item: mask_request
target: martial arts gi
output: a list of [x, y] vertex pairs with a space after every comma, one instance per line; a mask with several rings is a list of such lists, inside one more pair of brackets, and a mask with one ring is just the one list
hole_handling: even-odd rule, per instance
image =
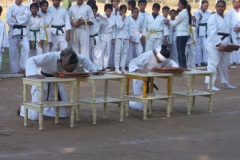
[[[240, 8], [238, 12], [234, 11], [236, 10], [232, 8], [232, 9], [229, 10], [227, 14], [228, 14], [231, 19], [232, 30], [231, 30], [233, 43], [238, 44], [236, 45], [240, 45], [240, 32], [238, 32], [234, 31], [234, 28], [239, 27], [240, 27]], [[233, 51], [230, 55], [230, 64], [234, 63], [232, 62], [237, 62], [235, 63], [240, 64], [240, 50], [236, 51]]]
[[187, 67], [189, 68], [193, 68], [195, 67], [195, 63], [196, 49], [196, 39], [193, 27], [191, 25], [189, 28], [189, 36], [185, 50], [186, 57], [187, 59]]
[[28, 22], [28, 28], [27, 26], [28, 31], [29, 43], [31, 43], [31, 45], [29, 57], [31, 57], [37, 55], [43, 54], [42, 47], [38, 45], [38, 42], [45, 39], [44, 34], [44, 25], [43, 18], [41, 17], [35, 16], [37, 17], [33, 17], [32, 14], [30, 14]]
[[[231, 28], [231, 20], [229, 16], [228, 15], [224, 15], [224, 19], [216, 13], [211, 15], [210, 16], [207, 23], [208, 23], [208, 28], [207, 32], [208, 36], [206, 43], [206, 49], [208, 54], [208, 62], [207, 71], [211, 71], [214, 72], [213, 79], [213, 85], [212, 89], [215, 90], [220, 90], [214, 86], [216, 78], [217, 78], [217, 66], [219, 66], [219, 70], [221, 78], [221, 82], [225, 88], [236, 88], [230, 85], [229, 86], [228, 68], [230, 53], [228, 52], [219, 51], [217, 45], [221, 44], [224, 46], [231, 44], [230, 38]], [[205, 83], [209, 83], [209, 77], [207, 76], [205, 80]]]
[[75, 52], [78, 53], [84, 54], [85, 56], [90, 57], [89, 52], [90, 52], [89, 47], [90, 46], [89, 41], [89, 27], [86, 21], [87, 21], [88, 20], [92, 22], [94, 21], [94, 17], [93, 12], [90, 6], [83, 4], [80, 7], [78, 4], [74, 4], [76, 5], [71, 6], [68, 12], [71, 20], [74, 21], [81, 20], [79, 19], [85, 20], [85, 25], [82, 25], [78, 27], [77, 28], [73, 27], [72, 34], [72, 47]]
[[[142, 54], [138, 57], [132, 60], [129, 65], [129, 73], [137, 71], [139, 69], [144, 70], [149, 72], [154, 68], [173, 67], [178, 67], [178, 64], [174, 61], [170, 59], [168, 59], [164, 62], [162, 63], [158, 63], [155, 56], [153, 52], [153, 49]], [[142, 89], [144, 82], [141, 80], [133, 80], [133, 89], [134, 95], [142, 95]], [[129, 107], [135, 110], [137, 110], [142, 111], [144, 106], [143, 103], [139, 102], [129, 101]], [[161, 48], [159, 46], [158, 49], [155, 50], [158, 52], [160, 52]]]
[[116, 16], [112, 15], [108, 18], [106, 15], [106, 14], [101, 15], [106, 19], [107, 19], [108, 23], [107, 25], [102, 23], [100, 27], [100, 40], [102, 52], [103, 63], [103, 67], [104, 69], [108, 67], [108, 65], [110, 58], [111, 49], [114, 44], [112, 44], [112, 40], [114, 39], [115, 41], [115, 17]]
[[[169, 45], [170, 43], [170, 54], [171, 52], [170, 58], [176, 62], [177, 64], [178, 62], [178, 54], [176, 42], [176, 36], [177, 38], [176, 33], [176, 27], [170, 26], [168, 40]], [[170, 21], [175, 21], [171, 19]]]
[[159, 14], [155, 19], [152, 14], [149, 14], [146, 18], [144, 22], [143, 31], [142, 33], [145, 38], [146, 38], [145, 51], [153, 50], [155, 48], [162, 45], [162, 43], [164, 36], [168, 36], [169, 34], [168, 25], [167, 27], [164, 23], [165, 17]]
[[[196, 54], [195, 63], [198, 64], [202, 63], [203, 62], [207, 62], [208, 60], [208, 53], [206, 53], [206, 40], [208, 35], [207, 34], [208, 26], [207, 22], [209, 17], [211, 14], [207, 9], [204, 13], [201, 9], [199, 9], [193, 13], [196, 18], [196, 22], [195, 27], [196, 27], [195, 31], [196, 37]], [[198, 15], [200, 14], [202, 15], [202, 19], [199, 21], [200, 16]]]
[[122, 21], [122, 16], [118, 15], [116, 18], [116, 31], [115, 48], [114, 60], [115, 64], [115, 71], [117, 71], [119, 70], [119, 66], [121, 67], [123, 72], [126, 73], [125, 68], [127, 60], [127, 56], [129, 48], [129, 38], [131, 37], [130, 24], [130, 20], [128, 16], [125, 17], [124, 21]]
[[[7, 23], [9, 26], [8, 39], [9, 37], [9, 44], [11, 44], [11, 46], [9, 49], [10, 73], [16, 73], [20, 71], [21, 70], [25, 70], [26, 62], [29, 56], [29, 49], [30, 51], [29, 45], [29, 41], [27, 33], [27, 26], [29, 18], [29, 9], [25, 6], [21, 4], [16, 6], [15, 2], [13, 5], [9, 6], [6, 15], [6, 19]], [[21, 57], [19, 62], [18, 50], [19, 52], [19, 43], [22, 47], [21, 48]], [[12, 17], [13, 16], [17, 17], [16, 18], [16, 19]]]
[[[57, 8], [56, 8], [52, 5], [50, 6], [49, 6], [47, 11], [52, 17], [53, 18], [51, 23], [51, 27], [50, 29], [52, 34], [52, 38], [53, 46], [51, 47], [51, 51], [57, 51], [59, 45], [60, 50], [62, 50], [68, 47], [68, 42], [66, 39], [66, 31], [73, 29], [70, 23], [70, 19], [67, 11], [64, 7], [60, 6]], [[78, 53], [80, 52], [75, 52]]]
[[[62, 52], [51, 52], [37, 56], [32, 57], [27, 60], [26, 69], [26, 76], [28, 77], [39, 74], [38, 69], [40, 66], [41, 70], [41, 74], [44, 75], [53, 75], [57, 72], [62, 71], [62, 69], [57, 62], [60, 58], [60, 53]], [[78, 64], [83, 66], [83, 67], [91, 72], [95, 72], [96, 70], [95, 66], [93, 64], [88, 57], [85, 56], [81, 54], [77, 55], [78, 60]], [[54, 83], [50, 83], [50, 86], [47, 84], [44, 85], [43, 98], [44, 101], [53, 101], [55, 96], [54, 95]], [[32, 86], [31, 92], [32, 96], [32, 102], [36, 102], [35, 103], [39, 102], [39, 87], [35, 86]], [[43, 115], [53, 117], [55, 117], [55, 108], [51, 107], [47, 107], [49, 108], [44, 108]], [[32, 110], [28, 110], [28, 118], [32, 120], [38, 120], [39, 115], [37, 111]], [[61, 101], [67, 102], [67, 98], [63, 88], [61, 84], [58, 85]], [[59, 109], [59, 117], [68, 117], [69, 115], [69, 110], [65, 108], [61, 107]], [[20, 110], [20, 116], [24, 117], [24, 106], [22, 106]], [[47, 88], [50, 87], [49, 89]]]
[[102, 24], [106, 26], [108, 25], [108, 20], [105, 18], [101, 19], [100, 17], [97, 17], [92, 21], [93, 23], [94, 24], [89, 27], [91, 29], [89, 30], [90, 36], [90, 51], [92, 59], [94, 64], [98, 70], [102, 70], [103, 69], [102, 60], [102, 52], [100, 40], [99, 35], [100, 34], [99, 31], [100, 27]]
[[6, 30], [5, 24], [1, 19], [0, 21], [0, 69], [1, 71], [2, 61], [2, 53], [4, 52], [4, 48], [10, 47], [9, 46]]
[[[144, 26], [144, 22], [146, 18], [149, 14], [150, 13], [144, 12], [139, 11], [139, 16], [141, 19], [142, 20], [141, 25]], [[143, 48], [143, 52], [145, 52], [145, 44], [142, 43], [142, 40], [141, 43]]]
[[43, 44], [42, 51], [43, 49], [43, 53], [48, 53], [50, 51], [50, 47], [49, 43], [52, 42], [52, 36], [50, 28], [51, 28], [51, 23], [53, 19], [51, 14], [48, 11], [46, 14], [41, 11], [40, 10], [38, 14], [43, 18], [44, 24], [44, 40], [45, 40]]

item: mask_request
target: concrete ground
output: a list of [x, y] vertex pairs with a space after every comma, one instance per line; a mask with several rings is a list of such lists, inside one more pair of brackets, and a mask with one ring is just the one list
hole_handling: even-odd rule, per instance
[[[237, 89], [223, 89], [215, 94], [213, 104], [213, 114], [208, 113], [208, 99], [204, 98], [196, 98], [196, 108], [191, 112], [191, 116], [187, 116], [187, 101], [183, 99], [174, 99], [174, 110], [171, 114], [171, 118], [166, 118], [166, 101], [154, 101], [153, 115], [148, 117], [147, 121], [142, 121], [142, 112], [130, 110], [130, 117], [125, 117], [122, 123], [119, 122], [119, 110], [118, 106], [114, 104], [110, 104], [108, 108], [108, 119], [102, 120], [102, 111], [103, 107], [99, 106], [97, 112], [97, 126], [92, 125], [92, 109], [83, 106], [81, 110], [81, 117], [80, 122], [75, 122], [75, 126], [72, 130], [69, 126], [69, 118], [61, 119], [59, 125], [54, 125], [54, 118], [44, 117], [44, 129], [41, 133], [38, 129], [38, 121], [29, 121], [28, 127], [23, 127], [23, 118], [16, 115], [16, 108], [21, 104], [22, 98], [22, 78], [5, 78], [0, 81], [0, 160], [19, 159], [78, 159], [144, 159], [179, 160], [240, 160], [240, 154], [239, 150], [240, 144], [240, 130], [239, 126], [240, 116], [240, 106], [239, 102], [240, 94], [240, 71], [236, 69], [230, 69], [229, 72], [231, 84], [237, 86]], [[173, 90], [184, 90], [186, 86], [186, 80], [183, 78], [174, 78]], [[117, 82], [111, 82], [109, 89], [110, 96], [117, 96], [119, 87]], [[91, 95], [91, 86], [83, 82], [82, 89], [82, 96], [87, 97]], [[200, 77], [196, 79], [196, 89], [202, 90], [206, 90], [206, 86], [204, 83], [204, 77]], [[166, 93], [166, 80], [162, 79], [158, 79], [157, 84], [160, 90], [156, 92]], [[98, 87], [98, 94], [103, 93], [103, 82], [100, 81]], [[218, 78], [216, 83], [216, 87], [220, 87], [220, 79]], [[64, 86], [67, 92], [68, 88]]]

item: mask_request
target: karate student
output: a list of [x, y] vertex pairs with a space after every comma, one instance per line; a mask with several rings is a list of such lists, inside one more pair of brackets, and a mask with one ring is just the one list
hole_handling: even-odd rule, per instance
[[[147, 1], [145, 0], [140, 0], [138, 1], [139, 15], [140, 19], [141, 17], [142, 22], [141, 23], [143, 27], [144, 23], [144, 22], [146, 18], [149, 14], [145, 11], [145, 9], [147, 5]], [[144, 41], [142, 36], [141, 41], [141, 43], [143, 48], [143, 52], [145, 52], [145, 39]]]
[[100, 40], [99, 36], [99, 32], [100, 26], [101, 24], [108, 25], [108, 20], [102, 16], [100, 15], [102, 14], [97, 13], [98, 11], [98, 7], [96, 5], [92, 5], [91, 8], [92, 8], [95, 19], [91, 22], [93, 22], [93, 25], [90, 26], [90, 31], [89, 29], [90, 35], [90, 44], [91, 56], [93, 60], [94, 65], [95, 65], [98, 70], [102, 70], [103, 69], [102, 62], [102, 53]]
[[[127, 7], [130, 12], [132, 12], [132, 9], [136, 7], [136, 1], [134, 0], [129, 0], [128, 3]], [[131, 17], [132, 13], [130, 13], [129, 17]]]
[[[145, 73], [150, 72], [153, 68], [174, 67], [178, 67], [178, 64], [174, 61], [170, 59], [169, 60], [170, 55], [170, 51], [168, 50], [166, 45], [162, 45], [164, 46], [160, 46], [153, 50], [148, 51], [142, 54], [138, 57], [132, 60], [129, 65], [129, 73], [134, 72]], [[133, 91], [135, 95], [141, 95], [142, 93], [143, 81], [141, 80], [135, 80], [134, 78], [133, 83]], [[143, 111], [144, 106], [143, 103], [139, 102], [129, 101], [129, 107], [135, 110]]]
[[110, 57], [111, 49], [114, 44], [115, 40], [115, 16], [113, 15], [111, 15], [113, 6], [111, 5], [113, 4], [105, 4], [104, 8], [105, 14], [104, 12], [103, 16], [106, 20], [107, 18], [108, 24], [106, 25], [102, 23], [100, 27], [100, 41], [102, 49], [103, 67], [104, 70], [109, 71], [109, 69], [107, 69], [109, 63]]
[[60, 0], [52, 0], [53, 2], [53, 4], [52, 5], [48, 7], [48, 11], [53, 18], [51, 23], [51, 27], [50, 29], [52, 34], [52, 38], [53, 46], [51, 47], [51, 51], [57, 51], [59, 45], [60, 50], [67, 48], [68, 44], [69, 39], [70, 41], [70, 31], [72, 28], [67, 10], [64, 7], [60, 6]]
[[[126, 16], [127, 8], [127, 6], [125, 5], [121, 5], [119, 10], [121, 14], [116, 17], [116, 32], [115, 47], [114, 54], [115, 70], [118, 74], [122, 74], [122, 72], [127, 73], [125, 69], [126, 64], [127, 60], [127, 56], [129, 48], [129, 43], [131, 43], [131, 38], [132, 40], [131, 34], [130, 27], [130, 20], [128, 16]], [[121, 71], [120, 72], [119, 67], [121, 67]]]
[[50, 30], [52, 19], [53, 21], [53, 18], [49, 12], [47, 12], [48, 6], [48, 2], [45, 0], [44, 0], [40, 2], [39, 5], [41, 9], [38, 13], [43, 19], [44, 23], [44, 32], [45, 30], [44, 37], [44, 41], [42, 47], [43, 53], [45, 53], [49, 52], [52, 46], [53, 46], [51, 30]]
[[[168, 17], [170, 9], [168, 6], [164, 6], [162, 9], [162, 13], [164, 18], [167, 19], [168, 19]], [[168, 35], [166, 40], [163, 41], [166, 43], [163, 43], [169, 47], [167, 48], [170, 48], [170, 44], [168, 44], [169, 40], [170, 37]], [[170, 36], [171, 27], [169, 26], [168, 26], [168, 31]]]
[[30, 6], [32, 3], [36, 3], [39, 4], [40, 2], [40, 0], [32, 0], [32, 2], [31, 2], [25, 6], [30, 10]]
[[29, 57], [31, 57], [37, 55], [43, 54], [42, 49], [43, 41], [45, 37], [44, 36], [44, 25], [43, 18], [38, 16], [37, 13], [39, 9], [39, 5], [36, 3], [32, 3], [30, 6], [30, 10], [31, 12], [28, 23], [28, 32], [30, 48], [30, 52]]
[[[1, 19], [0, 21], [0, 69], [1, 71], [2, 61], [2, 53], [3, 53], [5, 48], [9, 47], [9, 46], [6, 30], [5, 24]], [[1, 14], [3, 10], [1, 6], [0, 7], [0, 17], [1, 15]], [[1, 81], [1, 77], [0, 79]]]
[[[229, 84], [228, 70], [229, 56], [229, 52], [226, 52], [222, 51], [227, 45], [231, 44], [230, 40], [231, 26], [231, 20], [229, 16], [224, 14], [224, 12], [226, 8], [226, 2], [222, 0], [219, 0], [216, 4], [216, 10], [217, 12], [211, 15], [210, 16], [207, 23], [208, 23], [208, 37], [206, 43], [206, 48], [209, 58], [208, 57], [208, 62], [207, 71], [211, 71], [214, 72], [213, 79], [213, 83], [212, 90], [220, 91], [218, 90], [221, 90], [214, 86], [217, 75], [217, 66], [219, 66], [219, 70], [221, 78], [222, 87], [224, 88], [228, 88], [232, 89], [236, 87]], [[206, 77], [205, 82], [206, 83], [208, 83], [208, 90], [209, 88], [209, 77]]]
[[120, 14], [119, 9], [119, 0], [111, 0], [111, 2], [113, 6], [112, 15], [115, 16], [116, 16]]
[[153, 50], [155, 48], [162, 45], [162, 42], [164, 42], [167, 40], [167, 36], [169, 35], [168, 27], [164, 24], [164, 20], [165, 18], [161, 15], [159, 13], [160, 9], [160, 5], [158, 3], [154, 3], [152, 7], [152, 14], [147, 16], [144, 22], [143, 31], [143, 41], [145, 41], [145, 51]]
[[[177, 37], [176, 34], [176, 27], [170, 26], [169, 34], [168, 43], [169, 45], [170, 43], [170, 54], [171, 52], [170, 58], [174, 60], [177, 64], [178, 62], [178, 55], [177, 51], [176, 38]], [[174, 21], [176, 16], [177, 16], [177, 11], [173, 9], [171, 10], [170, 11], [170, 21]]]
[[[29, 46], [29, 42], [27, 29], [27, 25], [29, 18], [29, 9], [25, 7], [27, 6], [22, 5], [22, 0], [15, 0], [15, 2], [13, 5], [9, 6], [6, 15], [6, 20], [9, 27], [8, 38], [9, 36], [9, 43], [11, 46], [9, 49], [10, 73], [20, 73], [25, 74], [25, 68], [26, 62], [29, 56], [29, 50], [30, 50]], [[19, 48], [19, 44], [21, 44], [21, 53], [20, 62], [19, 59], [18, 54]]]
[[[72, 34], [72, 45], [73, 49], [76, 53], [80, 53], [83, 54], [88, 57], [90, 56], [89, 53], [90, 52], [89, 47], [90, 46], [89, 41], [89, 25], [92, 25], [94, 20], [94, 16], [91, 7], [83, 3], [83, 0], [77, 0], [77, 2], [75, 5], [71, 6], [68, 12], [71, 19], [71, 23], [73, 27]], [[78, 49], [80, 48], [81, 50]]]
[[[232, 40], [233, 40], [235, 44], [240, 45], [240, 9], [238, 7], [240, 3], [240, 1], [238, 0], [233, 0], [233, 8], [229, 10], [227, 14], [229, 15], [231, 19], [232, 29]], [[236, 62], [237, 68], [238, 69], [240, 69], [240, 50], [236, 51], [232, 51], [234, 52], [230, 53], [230, 60], [229, 65], [230, 63], [229, 67], [234, 63], [232, 62]]]
[[[26, 71], [26, 76], [38, 79], [43, 79], [46, 77], [54, 77], [55, 72], [61, 72], [64, 70], [69, 72], [74, 71], [77, 67], [78, 65], [82, 65], [83, 67], [91, 72], [96, 72], [96, 68], [95, 67], [88, 57], [87, 57], [82, 54], [77, 54], [70, 48], [68, 48], [58, 52], [51, 52], [44, 54], [32, 57], [27, 60]], [[46, 83], [48, 84], [44, 84], [43, 96], [43, 100], [46, 101], [50, 101], [54, 100], [54, 83], [49, 83], [51, 84]], [[32, 102], [36, 102], [35, 103], [39, 102], [39, 87], [35, 86], [32, 86], [31, 92], [32, 96]], [[59, 94], [58, 99], [62, 101], [67, 102], [67, 97], [61, 84], [58, 85], [59, 90]], [[46, 116], [55, 117], [55, 109], [54, 107], [50, 107], [48, 108], [44, 108], [43, 115]], [[32, 110], [28, 110], [28, 118], [32, 120], [38, 120], [39, 115], [37, 111]], [[59, 116], [60, 118], [69, 116], [69, 110], [65, 108], [61, 107], [59, 109]], [[24, 106], [21, 106], [20, 111], [20, 116], [24, 117]], [[38, 70], [39, 66], [41, 69], [41, 74], [39, 74]]]
[[201, 62], [203, 65], [207, 65], [208, 57], [208, 53], [206, 53], [206, 40], [208, 35], [207, 34], [207, 30], [208, 28], [207, 23], [208, 19], [211, 14], [208, 10], [209, 2], [205, 0], [203, 0], [201, 4], [201, 8], [194, 12], [193, 16], [196, 18], [196, 22], [195, 27], [196, 27], [195, 31], [196, 37], [196, 57], [195, 64], [196, 62], [197, 66], [201, 66]]

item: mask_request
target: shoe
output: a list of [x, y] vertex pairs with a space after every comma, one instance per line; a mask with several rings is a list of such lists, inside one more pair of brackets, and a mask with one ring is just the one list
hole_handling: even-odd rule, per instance
[[120, 69], [115, 69], [115, 72], [117, 72], [117, 74], [122, 74], [122, 71], [118, 70]]
[[124, 74], [129, 73], [124, 69], [122, 69], [122, 71]]
[[228, 89], [236, 89], [238, 87], [233, 86], [228, 83], [222, 83], [222, 87]]
[[[220, 91], [220, 89], [214, 86], [212, 86], [212, 90], [215, 91]], [[210, 89], [209, 85], [208, 84], [207, 89]]]

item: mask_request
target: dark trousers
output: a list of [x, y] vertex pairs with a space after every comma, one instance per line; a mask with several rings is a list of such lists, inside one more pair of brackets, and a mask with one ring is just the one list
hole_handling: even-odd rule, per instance
[[176, 43], [177, 47], [178, 55], [179, 66], [182, 67], [187, 68], [186, 60], [185, 49], [189, 36], [177, 36]]

